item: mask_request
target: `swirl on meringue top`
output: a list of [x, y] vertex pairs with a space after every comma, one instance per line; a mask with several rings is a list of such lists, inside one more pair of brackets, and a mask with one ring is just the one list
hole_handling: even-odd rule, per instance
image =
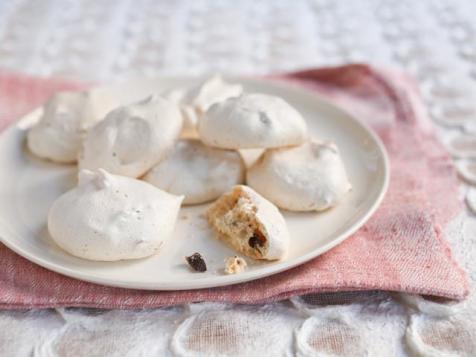
[[104, 120], [99, 123], [89, 131], [84, 141], [79, 157], [79, 169], [95, 169], [102, 168], [112, 173], [132, 177], [140, 177], [153, 167], [157, 163], [162, 160], [172, 147], [180, 132], [182, 124], [182, 117], [176, 104], [160, 96], [152, 95], [142, 101], [118, 108], [108, 113]]
[[59, 92], [51, 96], [44, 106], [43, 114], [39, 121], [28, 131], [27, 138], [27, 145], [31, 152], [41, 158], [48, 159], [60, 163], [72, 163], [76, 162], [82, 139], [88, 129], [94, 125], [100, 120], [112, 109], [118, 105], [116, 99], [105, 90], [96, 89], [86, 92]]
[[163, 243], [170, 238], [173, 231], [183, 196], [175, 196], [165, 192], [145, 182], [127, 177], [112, 175], [100, 169], [96, 171], [83, 170], [79, 174], [79, 181], [78, 186], [60, 196], [53, 204], [48, 214], [48, 229], [53, 240], [63, 249], [73, 255], [84, 259], [102, 261], [111, 261], [140, 258], [155, 254]]

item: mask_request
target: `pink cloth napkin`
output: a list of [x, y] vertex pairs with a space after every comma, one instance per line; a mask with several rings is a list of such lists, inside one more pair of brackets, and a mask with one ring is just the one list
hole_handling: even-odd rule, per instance
[[[184, 291], [145, 291], [106, 287], [66, 277], [31, 263], [0, 244], [0, 308], [41, 308], [65, 306], [75, 306], [109, 308], [131, 308], [154, 307], [200, 301], [215, 301], [239, 303], [253, 303], [268, 302], [308, 293], [362, 290], [389, 290], [462, 299], [468, 294], [468, 277], [452, 257], [450, 249], [443, 237], [441, 229], [462, 207], [457, 198], [457, 180], [449, 158], [435, 139], [418, 94], [411, 81], [401, 74], [382, 71], [363, 65], [351, 65], [337, 68], [318, 69], [276, 76], [272, 79], [288, 81], [308, 88], [356, 115], [375, 128], [383, 140], [390, 155], [391, 169], [391, 181], [388, 193], [382, 205], [368, 223], [354, 235], [332, 250], [301, 266], [276, 275], [251, 282], [219, 288]], [[66, 88], [78, 88], [73, 84], [57, 80], [33, 78], [0, 72], [0, 128], [42, 103], [54, 91]]]

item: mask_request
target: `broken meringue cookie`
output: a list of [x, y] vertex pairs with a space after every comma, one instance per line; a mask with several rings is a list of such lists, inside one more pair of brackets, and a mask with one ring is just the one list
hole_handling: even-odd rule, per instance
[[181, 129], [182, 119], [177, 105], [159, 96], [153, 95], [141, 101], [115, 109], [106, 115], [105, 119], [92, 128], [88, 133], [83, 143], [79, 158], [79, 169], [95, 169], [102, 168], [114, 174], [132, 177], [140, 177], [165, 157], [168, 151], [172, 149]]
[[165, 97], [178, 104], [181, 109], [183, 117], [183, 122], [182, 137], [197, 137], [197, 125], [199, 120], [204, 114], [213, 104], [221, 102], [231, 98], [237, 97], [243, 93], [243, 86], [239, 84], [226, 83], [220, 75], [214, 75], [208, 79], [189, 89], [175, 89], [164, 93]]
[[198, 129], [201, 140], [208, 146], [230, 149], [245, 149], [270, 148], [299, 145], [305, 142], [308, 136], [306, 122], [298, 111], [280, 97], [264, 94], [253, 93], [255, 94], [247, 94], [215, 104], [206, 112], [199, 122]]
[[262, 155], [247, 171], [247, 184], [259, 193], [282, 209], [294, 211], [321, 211], [337, 205], [352, 188], [337, 146], [333, 143], [327, 142], [310, 141], [300, 146], [266, 150]]
[[27, 145], [30, 151], [38, 157], [60, 163], [76, 163], [78, 154], [83, 137], [90, 128], [103, 118], [105, 114], [118, 105], [117, 100], [107, 90], [101, 89], [92, 89], [94, 90], [77, 92], [71, 91], [66, 91], [58, 92], [51, 96], [48, 101], [44, 104], [43, 114], [37, 123], [28, 130], [27, 137]]
[[163, 243], [170, 238], [174, 228], [183, 197], [175, 196], [160, 190], [148, 183], [127, 177], [112, 175], [104, 170], [100, 169], [96, 171], [83, 170], [79, 174], [79, 181], [76, 187], [60, 196], [53, 204], [49, 211], [48, 220], [48, 230], [54, 241], [63, 249], [74, 256], [90, 260], [103, 261], [111, 261], [141, 258], [155, 254]]
[[273, 260], [282, 259], [287, 253], [289, 241], [289, 233], [284, 218], [276, 207], [249, 187], [242, 185], [237, 185], [229, 192], [223, 195], [209, 207], [206, 214], [209, 222], [216, 232], [218, 238], [226, 243], [239, 252], [249, 257], [256, 259]]

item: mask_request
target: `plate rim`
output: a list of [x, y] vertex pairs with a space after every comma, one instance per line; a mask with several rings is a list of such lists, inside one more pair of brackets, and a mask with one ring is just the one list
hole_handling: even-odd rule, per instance
[[[327, 243], [280, 265], [269, 266], [267, 270], [260, 269], [250, 271], [245, 275], [238, 274], [229, 276], [227, 280], [218, 280], [216, 275], [195, 280], [186, 286], [172, 281], [159, 283], [140, 282], [138, 286], [136, 281], [123, 280], [117, 281], [91, 275], [39, 257], [29, 252], [0, 234], [0, 242], [24, 258], [40, 266], [68, 277], [104, 286], [155, 291], [190, 290], [228, 286], [253, 281], [286, 271], [301, 265], [323, 254], [341, 243], [352, 235], [365, 224], [380, 206], [388, 190], [390, 179], [390, 162], [386, 148], [381, 139], [369, 125], [361, 121], [357, 117], [318, 94], [297, 85], [280, 81], [273, 78], [252, 78], [245, 76], [224, 76], [243, 82], [256, 82], [280, 87], [285, 90], [291, 90], [307, 96], [312, 95], [319, 101], [319, 105], [324, 106], [345, 116], [367, 134], [373, 141], [379, 152], [384, 170], [382, 184], [376, 198], [367, 211], [349, 227]], [[3, 130], [0, 137], [15, 129], [20, 130], [25, 130], [25, 122], [31, 121], [32, 113], [38, 113], [41, 107], [37, 107], [12, 123]], [[146, 77], [145, 81], [196, 80], [201, 77], [167, 76], [163, 76], [152, 79]], [[109, 85], [101, 85], [97, 88], [115, 87], [128, 83], [138, 81], [138, 79], [132, 79], [127, 81], [113, 83]], [[0, 223], [0, 233], [10, 230]]]

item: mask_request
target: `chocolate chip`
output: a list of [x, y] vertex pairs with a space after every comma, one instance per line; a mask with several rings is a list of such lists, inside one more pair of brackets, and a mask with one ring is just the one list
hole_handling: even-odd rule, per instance
[[205, 272], [207, 269], [205, 261], [201, 255], [200, 253], [195, 253], [190, 256], [186, 257], [185, 258], [187, 262], [193, 270], [200, 272]]
[[271, 121], [265, 112], [260, 111], [259, 114], [259, 118], [262, 123], [266, 125], [270, 125]]
[[264, 242], [260, 236], [260, 234], [258, 234], [255, 232], [252, 237], [249, 238], [248, 242], [249, 246], [253, 248], [262, 247], [264, 244]]

